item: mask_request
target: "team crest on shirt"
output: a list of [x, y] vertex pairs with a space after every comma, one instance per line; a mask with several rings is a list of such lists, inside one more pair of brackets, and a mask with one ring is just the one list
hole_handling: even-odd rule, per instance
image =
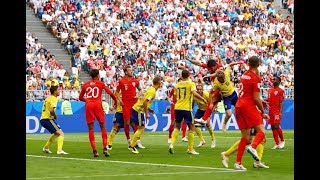
[[132, 82], [132, 84], [135, 88], [136, 83], [134, 82]]
[[274, 91], [274, 92], [275, 97], [278, 93], [278, 91]]

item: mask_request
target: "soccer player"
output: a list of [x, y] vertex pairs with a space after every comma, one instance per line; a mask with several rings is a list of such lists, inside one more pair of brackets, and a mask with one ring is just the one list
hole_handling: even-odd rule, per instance
[[[204, 101], [196, 97], [194, 97], [193, 102], [195, 102], [197, 104], [198, 108], [194, 117], [199, 119], [200, 118], [204, 115], [207, 105]], [[206, 122], [206, 127], [208, 128], [211, 139], [211, 148], [215, 148], [216, 146], [215, 138], [211, 123], [209, 120], [207, 124]], [[202, 96], [202, 97], [208, 101], [209, 99], [209, 92], [203, 90], [203, 85], [199, 84], [196, 86], [197, 93]], [[201, 147], [206, 144], [206, 143], [203, 137], [200, 127], [195, 124], [195, 131], [197, 134], [200, 140], [200, 142], [198, 146], [196, 147]]]
[[86, 121], [88, 128], [88, 132], [90, 144], [93, 151], [94, 157], [98, 157], [99, 153], [97, 152], [96, 147], [94, 132], [94, 122], [96, 118], [99, 123], [101, 131], [103, 149], [103, 153], [106, 157], [110, 156], [110, 155], [107, 149], [107, 135], [105, 123], [105, 114], [102, 105], [102, 97], [103, 90], [108, 94], [109, 94], [114, 101], [114, 106], [116, 105], [117, 101], [116, 97], [108, 87], [105, 83], [100, 80], [99, 69], [91, 69], [90, 75], [92, 79], [83, 84], [79, 96], [79, 100], [85, 102], [85, 111]]
[[[282, 129], [281, 130], [280, 124], [282, 116], [282, 111], [284, 96], [284, 90], [279, 87], [279, 86], [281, 82], [281, 78], [277, 76], [276, 76], [274, 77], [273, 78], [273, 87], [271, 87], [268, 91], [268, 98], [265, 100], [268, 102], [269, 106], [269, 110], [268, 114], [270, 119], [269, 118], [268, 124], [272, 125], [271, 126], [273, 136], [275, 143], [275, 144], [272, 149], [280, 149], [284, 148], [285, 142]], [[279, 142], [279, 137], [280, 139], [281, 142]]]
[[232, 114], [231, 106], [236, 104], [237, 100], [238, 100], [238, 96], [232, 83], [231, 80], [230, 74], [231, 70], [231, 66], [233, 66], [237, 64], [242, 64], [242, 62], [235, 62], [228, 64], [228, 65], [224, 71], [220, 70], [217, 71], [217, 78], [214, 79], [213, 84], [213, 91], [214, 91], [218, 90], [221, 94], [225, 109], [225, 117], [222, 126], [222, 131], [225, 132], [226, 132], [226, 125]]
[[[110, 133], [110, 136], [109, 136], [107, 149], [110, 150], [112, 150], [112, 144], [114, 139], [116, 135], [120, 130], [120, 129], [124, 127], [124, 121], [123, 117], [122, 106], [121, 106], [119, 101], [117, 101], [116, 109], [116, 113], [114, 114], [113, 123], [114, 124]], [[122, 95], [120, 90], [120, 99]], [[113, 110], [112, 106], [110, 110]]]
[[[131, 116], [131, 109], [133, 105], [137, 102], [137, 97], [139, 97], [141, 93], [141, 87], [138, 80], [133, 77], [133, 71], [131, 67], [132, 66], [127, 66], [123, 69], [124, 71], [124, 77], [119, 80], [118, 85], [116, 89], [116, 96], [122, 107], [123, 114], [123, 118], [125, 122], [124, 126], [124, 130], [129, 146], [131, 142], [130, 137], [130, 126], [133, 128], [134, 132], [137, 130], [137, 126], [136, 126], [130, 122]], [[138, 148], [145, 148], [141, 143], [140, 138], [137, 143]], [[120, 93], [119, 95], [120, 90], [123, 95], [120, 99]], [[139, 93], [135, 92], [138, 88]]]
[[[198, 119], [195, 119], [196, 122], [203, 123], [212, 115], [213, 110], [221, 100], [219, 91], [213, 91], [213, 89], [211, 89], [209, 93], [209, 100], [204, 114], [202, 118]], [[207, 63], [203, 63], [199, 61], [188, 59], [186, 60], [190, 61], [193, 64], [207, 69], [209, 71], [210, 75], [210, 79], [212, 82], [215, 78], [217, 74], [215, 73], [217, 69], [221, 69], [222, 71], [223, 67], [220, 64], [216, 63], [216, 61], [212, 59], [207, 61]], [[213, 99], [217, 100], [213, 102], [212, 99]], [[214, 96], [216, 97], [211, 97]]]
[[[257, 153], [256, 149], [259, 144], [265, 140], [265, 130], [263, 122], [263, 119], [268, 119], [268, 115], [264, 113], [264, 109], [260, 95], [260, 86], [261, 80], [258, 74], [258, 69], [260, 62], [259, 58], [256, 56], [251, 56], [248, 61], [249, 69], [241, 76], [239, 86], [238, 100], [236, 104], [235, 109], [236, 120], [239, 128], [241, 132], [241, 138], [239, 143], [238, 148], [236, 159], [236, 163], [234, 165], [234, 170], [247, 170], [242, 164], [242, 159], [246, 146], [246, 145], [250, 144], [246, 150], [256, 161], [261, 161]], [[251, 144], [250, 143], [250, 130], [253, 126], [257, 132]]]
[[196, 90], [195, 83], [190, 80], [189, 78], [190, 74], [188, 70], [183, 70], [182, 73], [182, 80], [175, 85], [174, 89], [174, 94], [173, 98], [176, 102], [175, 107], [175, 122], [176, 126], [172, 134], [172, 138], [171, 142], [169, 146], [169, 153], [173, 155], [173, 146], [177, 138], [178, 134], [180, 130], [182, 120], [184, 120], [188, 126], [189, 127], [188, 136], [188, 148], [187, 153], [196, 155], [200, 153], [196, 152], [193, 148], [194, 140], [194, 133], [195, 129], [194, 120], [192, 113], [192, 108], [193, 96], [194, 96], [200, 99], [206, 103], [207, 103], [206, 99], [205, 99], [200, 95], [198, 94]]
[[159, 88], [161, 84], [161, 78], [156, 76], [153, 80], [153, 85], [147, 88], [143, 95], [142, 93], [138, 100], [133, 106], [131, 111], [132, 113], [131, 119], [133, 124], [137, 125], [138, 127], [133, 136], [131, 143], [128, 148], [131, 152], [136, 154], [140, 152], [135, 148], [137, 142], [144, 131], [145, 125], [145, 119], [149, 119], [150, 117], [149, 112], [153, 114], [154, 114], [154, 109], [153, 111], [150, 107], [152, 103], [155, 98], [157, 89], [159, 89]]
[[50, 154], [52, 153], [49, 148], [55, 139], [57, 139], [57, 146], [58, 146], [57, 150], [57, 154], [61, 155], [68, 154], [70, 154], [62, 150], [64, 139], [64, 134], [62, 130], [56, 121], [57, 120], [56, 109], [58, 100], [57, 98], [60, 94], [60, 92], [58, 88], [58, 86], [52, 86], [51, 85], [50, 90], [51, 95], [46, 98], [43, 104], [41, 114], [40, 120], [40, 124], [52, 134], [48, 141], [46, 143], [42, 150], [44, 153], [48, 153]]
[[[234, 144], [226, 151], [221, 153], [223, 167], [228, 168], [228, 164], [229, 156], [235, 152], [237, 151], [240, 140], [239, 140]], [[256, 168], [269, 168], [269, 166], [267, 166], [263, 163], [261, 161], [264, 150], [264, 148], [265, 140], [257, 146], [257, 153], [259, 157], [260, 161], [256, 161], [253, 163], [253, 167]], [[254, 128], [251, 128], [250, 133], [250, 143], [256, 134], [256, 132]]]
[[[175, 123], [174, 106], [176, 102], [173, 100], [174, 88], [172, 88], [169, 93], [167, 97], [167, 99], [171, 105], [170, 111], [171, 115], [171, 123], [169, 127], [168, 141], [169, 145], [171, 143], [172, 133], [174, 129]], [[181, 132], [182, 130], [182, 140], [183, 142], [187, 142], [188, 141], [186, 137], [186, 133], [187, 125], [184, 120], [183, 122], [182, 120]], [[178, 81], [179, 83], [181, 80], [181, 78], [179, 78]]]

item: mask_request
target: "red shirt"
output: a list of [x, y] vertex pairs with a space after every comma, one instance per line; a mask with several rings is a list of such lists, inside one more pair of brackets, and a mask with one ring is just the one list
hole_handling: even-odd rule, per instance
[[278, 87], [276, 88], [272, 87], [268, 90], [268, 94], [269, 110], [269, 114], [279, 114], [281, 109], [281, 105], [284, 99], [284, 90]]
[[174, 88], [172, 88], [169, 93], [169, 97], [171, 98], [173, 104], [174, 103], [175, 104], [176, 103], [176, 99], [173, 98], [174, 92]]
[[116, 91], [119, 92], [121, 89], [122, 99], [123, 103], [126, 104], [126, 102], [135, 103], [137, 101], [135, 97], [136, 97], [136, 90], [140, 85], [138, 80], [134, 78], [121, 78], [119, 81]]
[[260, 86], [261, 80], [259, 76], [250, 70], [248, 70], [241, 76], [239, 85], [238, 100], [236, 104], [236, 107], [247, 106], [256, 106], [254, 99], [254, 95], [253, 97], [254, 92], [260, 92]]
[[[105, 90], [111, 97], [115, 102], [117, 101], [115, 96], [112, 92], [105, 84], [105, 83], [99, 80], [90, 80], [83, 84], [81, 91], [79, 95], [79, 100], [88, 103], [88, 102], [101, 103], [102, 105], [102, 100], [101, 95], [102, 97], [102, 91]], [[86, 95], [86, 98], [84, 98], [84, 95]]]

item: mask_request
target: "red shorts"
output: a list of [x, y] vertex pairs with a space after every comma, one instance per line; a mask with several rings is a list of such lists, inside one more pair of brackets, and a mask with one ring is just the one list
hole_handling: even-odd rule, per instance
[[124, 105], [122, 106], [123, 116], [124, 121], [130, 121], [131, 116], [131, 112], [132, 106], [136, 103], [127, 103], [126, 101], [126, 105]]
[[85, 112], [86, 120], [87, 124], [94, 123], [95, 117], [99, 123], [105, 123], [105, 115], [102, 104], [92, 103], [86, 103], [85, 108]]
[[261, 115], [259, 110], [254, 106], [245, 106], [241, 107], [235, 107], [235, 115], [238, 126], [240, 130], [243, 129], [251, 128], [258, 125], [263, 124], [263, 120], [262, 115]]
[[281, 118], [280, 120], [280, 115], [278, 114], [269, 114], [269, 117], [268, 124], [272, 125], [276, 124], [280, 124]]

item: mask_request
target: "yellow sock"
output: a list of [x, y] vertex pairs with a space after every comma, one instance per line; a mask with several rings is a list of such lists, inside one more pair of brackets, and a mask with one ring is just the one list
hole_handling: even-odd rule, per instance
[[175, 128], [173, 132], [172, 133], [172, 137], [171, 144], [172, 146], [175, 142], [177, 138], [179, 133], [179, 129]]
[[113, 140], [114, 140], [115, 136], [118, 132], [117, 129], [113, 128], [112, 127], [112, 132], [111, 130], [108, 142], [108, 145], [112, 145]]
[[58, 151], [62, 151], [63, 144], [64, 140], [64, 135], [60, 135], [57, 137]]
[[205, 141], [202, 134], [201, 130], [198, 126], [197, 128], [196, 126], [195, 131], [196, 132], [198, 136], [200, 141]]
[[144, 129], [140, 129], [136, 130], [136, 131], [133, 136], [133, 140], [131, 142], [130, 146], [133, 147], [136, 145], [137, 140], [139, 140], [141, 135], [144, 131]]
[[193, 150], [194, 140], [194, 131], [189, 130], [188, 133], [188, 148], [190, 151]]
[[257, 147], [256, 149], [258, 156], [260, 160], [261, 161], [264, 150], [264, 144], [260, 143]]
[[52, 134], [48, 141], [46, 143], [44, 148], [48, 149], [50, 146], [58, 136], [54, 134]]
[[229, 156], [233, 153], [237, 151], [239, 143], [240, 143], [240, 140], [239, 140], [231, 146], [225, 153], [226, 156]]
[[227, 123], [229, 119], [230, 118], [226, 115], [225, 114], [224, 121], [223, 123], [226, 124], [227, 124]]
[[214, 132], [212, 128], [212, 125], [211, 124], [207, 127], [211, 138], [211, 142], [212, 141], [215, 139]]

